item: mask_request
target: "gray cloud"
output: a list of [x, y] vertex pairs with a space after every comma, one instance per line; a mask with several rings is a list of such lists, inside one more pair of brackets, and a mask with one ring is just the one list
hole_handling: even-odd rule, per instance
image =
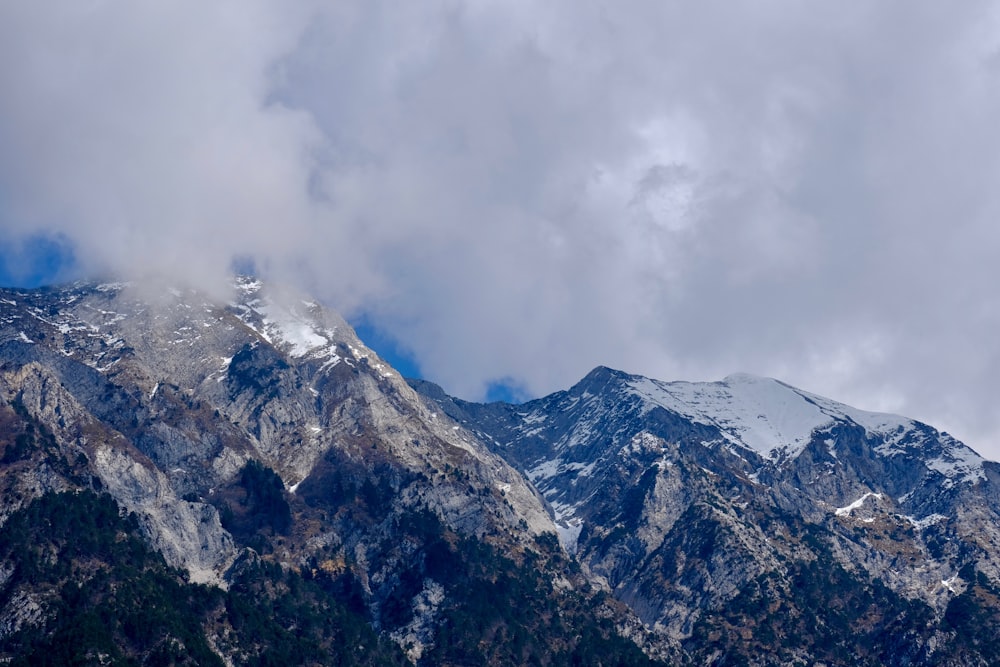
[[769, 375], [862, 407], [899, 411], [948, 429], [995, 458], [1000, 456], [998, 301], [995, 291], [1000, 212], [1000, 15], [992, 3], [885, 2], [873, 4], [594, 2], [302, 2], [249, 1], [224, 3], [60, 2], [0, 7], [0, 236], [9, 239], [45, 231], [68, 238], [86, 270], [160, 275], [218, 286], [232, 258], [251, 257], [265, 272], [316, 291], [349, 314], [362, 311], [412, 350], [427, 376], [465, 397], [480, 397], [489, 381], [508, 376], [535, 395], [564, 387], [598, 363], [664, 378], [714, 379], [739, 369]]

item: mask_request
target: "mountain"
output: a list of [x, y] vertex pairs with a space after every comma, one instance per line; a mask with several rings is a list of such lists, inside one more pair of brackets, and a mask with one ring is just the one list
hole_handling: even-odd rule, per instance
[[645, 665], [650, 664], [987, 665], [1000, 653], [1000, 524], [996, 466], [949, 436], [914, 420], [858, 410], [769, 379], [737, 374], [717, 383], [662, 382], [599, 367], [571, 389], [520, 405], [464, 403], [429, 382], [405, 380], [360, 341], [344, 320], [305, 295], [243, 276], [222, 301], [191, 289], [110, 283], [0, 292], [0, 657], [13, 664]]
[[766, 378], [738, 374], [714, 383], [663, 382], [599, 367], [571, 389], [520, 405], [466, 403], [425, 382], [411, 382], [451, 417], [473, 431], [533, 482], [553, 509], [562, 543], [591, 578], [628, 605], [651, 631], [664, 654], [714, 664], [812, 664], [992, 664], [1000, 586], [1000, 468], [945, 433], [904, 417], [858, 410]]
[[[5, 530], [0, 535], [0, 650], [5, 657], [57, 655], [71, 645], [87, 662], [103, 656], [123, 664], [170, 658], [198, 662], [205, 649], [227, 664], [350, 664], [412, 659], [427, 664], [565, 663], [574, 656], [612, 654], [645, 660], [637, 647], [616, 635], [609, 618], [621, 611], [612, 601], [601, 601], [561, 553], [545, 503], [522, 474], [419, 396], [362, 342], [339, 316], [298, 294], [243, 277], [235, 282], [232, 300], [221, 303], [193, 290], [110, 283], [0, 292], [0, 516]], [[128, 619], [166, 607], [171, 619], [199, 619], [193, 626], [171, 621], [165, 634], [147, 636]], [[53, 522], [96, 504], [102, 522]], [[120, 592], [132, 589], [158, 602], [152, 610]], [[534, 610], [513, 610], [512, 595], [539, 601]], [[90, 619], [86, 638], [61, 633], [81, 626], [80, 619]], [[367, 636], [360, 653], [340, 639]], [[107, 501], [122, 510], [122, 522], [112, 521]]]

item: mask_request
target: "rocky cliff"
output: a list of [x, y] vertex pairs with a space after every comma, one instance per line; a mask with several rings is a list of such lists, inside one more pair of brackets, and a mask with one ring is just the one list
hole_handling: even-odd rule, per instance
[[1000, 527], [997, 466], [944, 433], [910, 419], [858, 410], [769, 379], [737, 374], [716, 383], [663, 382], [599, 367], [571, 389], [521, 405], [464, 403], [425, 381], [406, 382], [361, 342], [341, 317], [305, 296], [242, 277], [222, 302], [193, 290], [121, 284], [82, 284], [39, 290], [0, 290], [0, 656], [15, 665], [80, 661], [107, 664], [650, 664], [991, 664], [1000, 646]]
[[956, 609], [970, 605], [989, 616], [1000, 575], [999, 467], [945, 433], [909, 419], [855, 409], [769, 379], [739, 374], [714, 383], [662, 382], [599, 367], [570, 390], [521, 405], [465, 403], [424, 382], [413, 384], [525, 473], [552, 506], [563, 544], [590, 576], [635, 611], [668, 654], [727, 663], [744, 659], [760, 665], [819, 660], [843, 664], [944, 664], [965, 630], [952, 627]]
[[[362, 342], [339, 316], [304, 297], [246, 278], [236, 281], [232, 300], [222, 304], [195, 291], [122, 284], [80, 284], [58, 289], [0, 291], [0, 420], [2, 519], [22, 515], [53, 494], [86, 490], [107, 494], [136, 519], [145, 541], [192, 582], [227, 588], [260, 558], [307, 577], [321, 577], [379, 632], [395, 640], [415, 661], [433, 646], [448, 646], [437, 636], [446, 619], [466, 606], [458, 591], [531, 560], [534, 576], [568, 565], [555, 543], [555, 527], [542, 498], [524, 477], [462, 427], [421, 398]], [[56, 612], [44, 593], [22, 583], [8, 590], [2, 615], [10, 638], [29, 620], [51, 618]], [[464, 552], [475, 547], [492, 567], [473, 571]], [[551, 581], [539, 582], [539, 595], [557, 597]], [[234, 664], [248, 656], [221, 651]]]

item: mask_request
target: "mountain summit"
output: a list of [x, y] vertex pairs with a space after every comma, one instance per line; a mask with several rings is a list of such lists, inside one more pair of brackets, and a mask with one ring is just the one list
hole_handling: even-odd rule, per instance
[[[954, 620], [957, 608], [997, 621], [992, 599], [1000, 574], [1000, 517], [997, 493], [1000, 467], [948, 435], [906, 417], [862, 411], [767, 378], [739, 374], [711, 383], [665, 382], [598, 367], [571, 389], [520, 405], [467, 403], [447, 396], [428, 382], [411, 383], [523, 472], [552, 506], [562, 543], [591, 577], [634, 610], [668, 655], [693, 655], [715, 664], [783, 664], [819, 660], [834, 664], [947, 664], [950, 659], [937, 648], [942, 638], [980, 644], [962, 625], [930, 631], [929, 618]], [[902, 648], [886, 632], [911, 632]]]
[[193, 290], [110, 283], [0, 292], [0, 654], [15, 665], [56, 657], [65, 662], [243, 664], [686, 664], [990, 664], [999, 647], [1000, 533], [998, 467], [948, 435], [908, 418], [858, 410], [766, 378], [738, 374], [713, 383], [664, 382], [600, 367], [569, 389], [522, 405], [465, 403], [426, 381], [406, 381], [360, 341], [343, 318], [305, 296], [246, 277], [235, 280], [232, 299], [222, 303]]

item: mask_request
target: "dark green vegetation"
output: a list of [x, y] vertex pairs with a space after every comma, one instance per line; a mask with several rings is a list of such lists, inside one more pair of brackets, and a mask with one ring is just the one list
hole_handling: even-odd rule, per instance
[[981, 664], [982, 656], [988, 656], [993, 660], [1000, 660], [1000, 589], [971, 566], [967, 566], [958, 575], [970, 584], [962, 594], [952, 599], [947, 608], [942, 625], [954, 635], [952, 652], [955, 657], [955, 664]]
[[252, 459], [243, 468], [234, 489], [230, 489], [228, 494], [224, 494], [220, 510], [223, 527], [230, 531], [236, 538], [246, 541], [260, 551], [268, 545], [258, 534], [283, 535], [288, 533], [292, 523], [290, 507], [284, 497], [284, 484], [275, 472]]
[[[554, 538], [538, 539], [534, 549], [504, 555], [489, 543], [449, 531], [430, 510], [387, 511], [394, 484], [385, 476], [356, 478], [336, 471], [317, 505], [362, 530], [381, 522], [389, 531], [370, 570], [390, 573], [379, 589], [365, 590], [355, 563], [312, 559], [299, 573], [248, 552], [232, 569], [229, 591], [191, 583], [147, 545], [135, 516], [123, 515], [111, 497], [91, 491], [46, 494], [11, 516], [0, 531], [0, 558], [6, 578], [0, 590], [0, 605], [20, 621], [0, 641], [0, 659], [12, 665], [222, 665], [221, 653], [240, 665], [405, 665], [408, 661], [387, 635], [415, 622], [414, 601], [432, 580], [444, 593], [419, 665], [648, 665], [651, 661], [633, 644], [617, 635], [602, 596], [586, 590], [575, 564], [561, 553]], [[953, 598], [940, 621], [925, 604], [901, 598], [878, 581], [865, 581], [838, 565], [818, 527], [791, 520], [796, 541], [808, 547], [816, 558], [785, 562], [784, 573], [769, 572], [754, 579], [723, 607], [702, 614], [684, 645], [684, 664], [779, 665], [815, 660], [832, 665], [987, 664], [1000, 650], [1000, 590], [971, 566], [959, 573], [968, 588]], [[277, 485], [273, 471], [252, 461], [239, 475], [231, 498], [239, 508], [253, 508], [256, 522], [240, 517], [235, 534], [272, 552], [276, 540], [289, 538], [292, 497]], [[686, 535], [709, 548], [719, 528], [692, 514]], [[944, 639], [930, 655], [927, 646], [932, 635]], [[552, 584], [560, 577], [575, 584], [573, 590]]]
[[4, 605], [20, 603], [29, 622], [2, 642], [3, 653], [13, 658], [12, 664], [51, 665], [98, 663], [130, 665], [138, 655], [153, 665], [189, 661], [199, 664], [221, 664], [208, 646], [197, 621], [219, 602], [217, 594], [203, 587], [187, 585], [179, 573], [170, 570], [140, 537], [134, 517], [121, 517], [117, 506], [110, 497], [83, 492], [45, 495], [11, 517], [0, 533], [0, 552], [12, 572], [3, 589]]
[[85, 491], [77, 493], [47, 494], [12, 516], [0, 531], [0, 556], [9, 575], [0, 594], [0, 603], [22, 620], [20, 627], [0, 641], [0, 656], [14, 665], [222, 665], [222, 661], [210, 647], [209, 639], [241, 665], [317, 664], [330, 665], [381, 665], [404, 664], [397, 648], [378, 639], [364, 618], [353, 612], [322, 587], [280, 567], [253, 560], [240, 564], [229, 591], [189, 583], [181, 572], [166, 566], [161, 556], [147, 547], [134, 516], [123, 516], [111, 497]]
[[922, 603], [903, 599], [878, 582], [867, 583], [851, 575], [824, 553], [816, 560], [790, 562], [788, 575], [783, 578], [772, 572], [762, 575], [750, 583], [725, 608], [704, 617], [696, 626], [688, 645], [693, 655], [713, 656], [716, 664], [739, 665], [760, 664], [761, 656], [768, 656], [764, 664], [784, 665], [806, 656], [818, 661], [839, 665], [876, 665], [909, 664], [917, 658], [926, 658], [919, 646], [914, 628], [919, 628], [925, 640], [933, 618], [930, 609]]
[[[602, 598], [585, 585], [576, 565], [564, 556], [554, 536], [538, 539], [532, 548], [508, 554], [489, 542], [451, 531], [430, 509], [393, 509], [393, 497], [420, 479], [383, 464], [367, 470], [331, 453], [319, 473], [303, 482], [290, 501], [303, 505], [296, 510], [300, 519], [316, 515], [349, 541], [340, 548], [315, 555], [305, 569], [306, 576], [356, 612], [367, 614], [382, 632], [406, 635], [406, 629], [420, 624], [430, 629], [419, 665], [567, 665], [624, 666], [652, 664], [636, 645], [615, 633], [613, 619], [602, 617]], [[344, 553], [352, 553], [351, 540], [367, 534], [385, 535], [368, 554], [367, 571], [386, 573], [384, 580], [366, 592], [359, 581], [365, 572]], [[413, 601], [435, 586], [444, 597], [427, 618], [418, 618]], [[574, 590], [558, 589], [553, 580], [573, 580]], [[404, 637], [404, 648], [412, 644]]]
[[[430, 579], [442, 587], [446, 596], [435, 617], [431, 647], [419, 662], [425, 665], [650, 665], [637, 646], [615, 634], [611, 619], [598, 617], [596, 596], [555, 590], [550, 578], [559, 570], [569, 577], [579, 576], [553, 539], [543, 539], [515, 559], [478, 540], [448, 531], [431, 511], [408, 511], [391, 517], [393, 537], [385, 541], [378, 566], [395, 571], [379, 591], [378, 605], [350, 566], [334, 567], [315, 559], [299, 573], [249, 553], [234, 566], [229, 590], [193, 584], [147, 545], [135, 516], [122, 514], [110, 496], [89, 491], [46, 494], [11, 516], [0, 532], [0, 558], [10, 573], [0, 592], [0, 607], [19, 610], [20, 625], [0, 641], [0, 657], [15, 665], [109, 664], [114, 665], [222, 665], [219, 652], [244, 665], [388, 665], [408, 663], [386, 634], [415, 620], [412, 602]], [[237, 535], [273, 550], [275, 515], [283, 522], [289, 507], [268, 469], [252, 461], [238, 478], [247, 506], [256, 508], [263, 519], [258, 525], [241, 518]], [[385, 507], [386, 484], [367, 479], [358, 486], [330, 490], [338, 500], [356, 503], [351, 511], [368, 523], [374, 510]]]
[[401, 517], [397, 525], [400, 537], [421, 542], [422, 546], [412, 554], [407, 567], [401, 572], [382, 610], [381, 624], [391, 628], [411, 621], [410, 601], [428, 578], [444, 586], [446, 600], [440, 613], [434, 647], [425, 655], [422, 664], [554, 665], [645, 665], [650, 663], [635, 645], [617, 635], [610, 620], [597, 617], [595, 600], [579, 593], [555, 591], [550, 579], [555, 569], [573, 569], [560, 553], [555, 539], [537, 541], [538, 552], [527, 551], [519, 564], [479, 540], [462, 537], [446, 531], [431, 512], [412, 512]]
[[78, 455], [77, 460], [71, 463], [62, 453], [50, 429], [43, 423], [31, 415], [18, 399], [7, 405], [0, 405], [0, 466], [30, 466], [34, 460], [43, 459], [56, 472], [76, 484], [87, 484], [91, 476], [83, 474], [88, 461], [83, 454]]

